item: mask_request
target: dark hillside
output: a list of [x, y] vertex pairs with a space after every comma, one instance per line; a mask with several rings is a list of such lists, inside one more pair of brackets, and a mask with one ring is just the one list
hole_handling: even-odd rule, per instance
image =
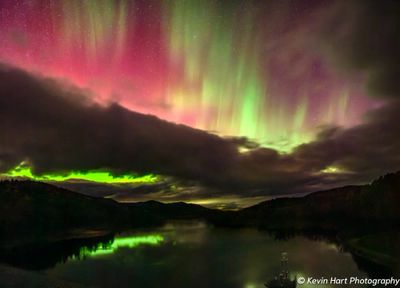
[[258, 225], [267, 228], [312, 228], [316, 227], [320, 228], [341, 229], [347, 226], [366, 226], [399, 223], [400, 217], [400, 211], [399, 207], [400, 199], [400, 172], [384, 176], [368, 185], [360, 186], [348, 186], [310, 194], [303, 197], [283, 198], [263, 202], [251, 207], [239, 211], [236, 217], [236, 221], [242, 225]]
[[45, 183], [29, 181], [2, 181], [0, 184], [0, 237], [4, 242], [13, 237], [24, 237], [24, 239], [41, 239], [51, 235], [62, 234], [72, 234], [77, 230], [84, 230], [91, 229], [112, 231], [122, 229], [128, 227], [139, 227], [157, 224], [162, 222], [160, 220], [144, 211], [128, 207], [109, 199], [96, 198], [80, 194]]

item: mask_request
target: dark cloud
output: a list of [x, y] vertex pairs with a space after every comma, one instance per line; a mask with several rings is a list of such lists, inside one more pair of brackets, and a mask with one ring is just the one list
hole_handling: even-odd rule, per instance
[[66, 181], [58, 182], [56, 181], [50, 182], [51, 184], [74, 191], [84, 194], [96, 197], [100, 197], [113, 198], [117, 200], [138, 201], [143, 198], [155, 199], [154, 194], [166, 193], [166, 191], [171, 191], [173, 183], [169, 181], [163, 181], [156, 183], [142, 184], [144, 183], [103, 183], [97, 182], [68, 180]]
[[347, 71], [348, 69], [360, 72], [365, 76], [368, 82], [368, 89], [371, 95], [383, 98], [400, 97], [400, 86], [399, 82], [400, 68], [400, 1], [394, 0], [379, 1], [371, 0], [354, 0], [352, 1], [336, 1], [324, 15], [320, 38], [321, 45], [328, 49], [328, 50], [334, 61]]
[[[332, 166], [341, 167], [350, 173], [366, 179], [399, 169], [400, 159], [399, 155], [400, 149], [400, 136], [397, 131], [400, 131], [400, 101], [390, 102], [380, 108], [367, 113], [365, 123], [348, 129], [337, 129], [334, 133], [330, 133], [329, 136], [319, 138], [315, 141], [309, 144], [300, 146], [295, 152], [293, 156], [304, 163], [311, 164], [310, 168], [317, 170], [327, 166]], [[310, 159], [316, 159], [316, 161], [310, 163]]]
[[[320, 132], [315, 141], [300, 146], [290, 154], [281, 154], [272, 149], [262, 147], [244, 138], [233, 138], [225, 139], [203, 131], [167, 122], [154, 117], [133, 112], [115, 104], [105, 107], [95, 104], [80, 91], [48, 79], [43, 79], [14, 68], [0, 66], [0, 171], [4, 172], [24, 161], [32, 165], [35, 173], [65, 172], [71, 170], [85, 171], [95, 169], [106, 169], [115, 174], [124, 173], [153, 173], [169, 176], [168, 181], [147, 186], [113, 185], [74, 182], [67, 184], [75, 190], [85, 189], [88, 194], [111, 197], [124, 201], [149, 198], [177, 200], [226, 198], [227, 207], [233, 208], [233, 198], [249, 199], [255, 197], [309, 192], [348, 184], [365, 183], [380, 175], [400, 168], [400, 101], [392, 100], [380, 108], [369, 112], [362, 124], [351, 128], [329, 127]], [[336, 173], [321, 173], [325, 168], [334, 166], [339, 169]], [[241, 147], [247, 149], [245, 153], [239, 153]]]
[[212, 182], [214, 175], [223, 173], [235, 158], [236, 146], [216, 136], [203, 131], [163, 121], [155, 117], [132, 112], [116, 104], [106, 107], [102, 107], [93, 103], [76, 90], [63, 88], [53, 80], [36, 78], [20, 70], [4, 67], [0, 67], [0, 128], [2, 135], [0, 142], [0, 170], [4, 172], [22, 161], [29, 161], [36, 173], [61, 172], [70, 170], [109, 169], [115, 174], [134, 172], [145, 173], [149, 172], [203, 180]]

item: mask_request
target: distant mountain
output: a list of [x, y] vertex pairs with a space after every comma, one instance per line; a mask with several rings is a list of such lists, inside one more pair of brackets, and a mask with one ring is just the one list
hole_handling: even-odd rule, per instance
[[370, 184], [361, 186], [348, 186], [314, 193], [298, 198], [280, 198], [263, 202], [251, 207], [239, 211], [235, 216], [236, 225], [253, 225], [260, 226], [264, 228], [311, 228], [315, 227], [322, 228], [341, 229], [347, 226], [351, 226], [355, 223], [368, 225], [385, 223], [389, 224], [400, 223], [400, 211], [399, 207], [400, 199], [400, 172], [383, 176]]
[[214, 215], [218, 215], [222, 213], [221, 211], [210, 209], [204, 207], [199, 205], [182, 202], [177, 202], [165, 204], [157, 201], [152, 200], [150, 201], [124, 204], [131, 208], [138, 209], [142, 209], [147, 213], [166, 219], [176, 220], [183, 219], [197, 219], [201, 218], [205, 220], [210, 219]]

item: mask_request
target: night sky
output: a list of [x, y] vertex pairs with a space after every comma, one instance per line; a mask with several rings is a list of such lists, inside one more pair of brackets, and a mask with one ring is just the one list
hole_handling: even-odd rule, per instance
[[152, 199], [166, 201], [188, 201], [218, 208], [237, 208], [273, 197], [299, 194], [351, 184], [366, 183], [383, 174], [400, 170], [400, 4], [396, 1], [256, 1], [176, 0], [167, 1], [58, 0], [1, 0], [0, 5], [0, 172], [5, 177], [26, 177], [52, 182], [86, 194], [111, 197], [120, 201], [138, 201]]

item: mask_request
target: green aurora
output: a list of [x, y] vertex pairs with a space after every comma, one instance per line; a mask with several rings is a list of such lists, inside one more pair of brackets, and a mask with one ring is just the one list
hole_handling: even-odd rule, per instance
[[80, 180], [103, 183], [154, 183], [158, 181], [159, 177], [155, 175], [151, 174], [143, 175], [124, 175], [116, 176], [111, 174], [110, 172], [97, 170], [84, 172], [76, 171], [72, 171], [67, 173], [59, 174], [53, 174], [35, 175], [32, 171], [31, 167], [27, 166], [23, 163], [12, 169], [5, 173], [0, 175], [4, 177], [18, 178], [18, 177], [31, 179], [38, 181], [53, 181], [60, 182], [72, 179], [76, 180]]

